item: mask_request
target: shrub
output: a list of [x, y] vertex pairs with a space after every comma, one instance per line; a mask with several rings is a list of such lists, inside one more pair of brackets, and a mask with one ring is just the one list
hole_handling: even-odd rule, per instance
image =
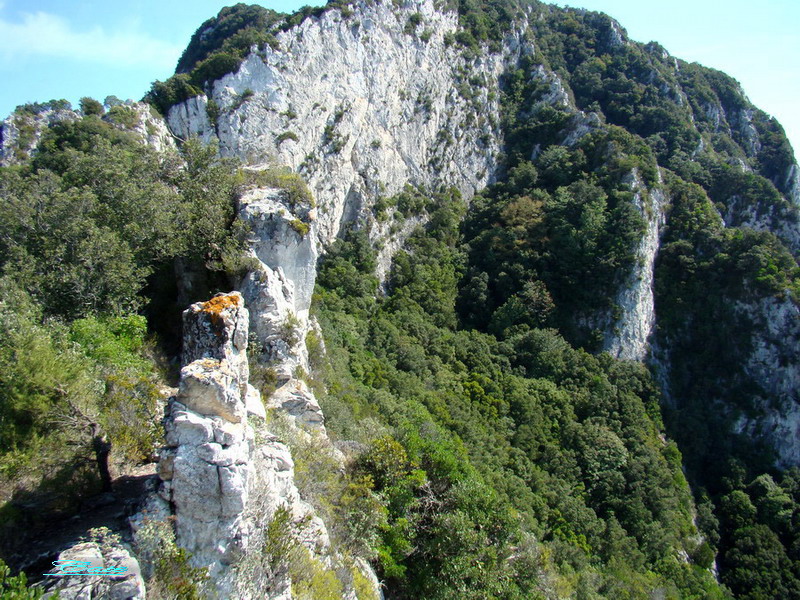
[[241, 4], [222, 8], [217, 16], [207, 20], [196, 30], [176, 67], [176, 73], [188, 73], [198, 64], [213, 54], [222, 51], [241, 56], [246, 55], [251, 46], [266, 43], [271, 45], [278, 44], [271, 32], [274, 28], [284, 15], [260, 6]]
[[280, 145], [283, 142], [287, 140], [291, 140], [296, 142], [299, 141], [298, 135], [291, 131], [286, 131], [276, 137], [275, 141], [276, 145]]
[[315, 206], [313, 198], [309, 189], [300, 175], [291, 171], [287, 168], [270, 168], [262, 170], [245, 172], [247, 183], [252, 186], [267, 187], [273, 187], [285, 190], [290, 207], [294, 208], [300, 205]]
[[19, 159], [24, 159], [27, 151], [31, 149], [36, 138], [36, 126], [31, 118], [26, 116], [14, 115], [13, 123], [17, 130], [16, 149], [18, 151], [16, 154]]
[[151, 89], [144, 97], [144, 101], [151, 104], [157, 108], [162, 115], [166, 116], [171, 107], [184, 101], [192, 97], [201, 95], [203, 91], [194, 85], [193, 85], [188, 74], [178, 74], [171, 77], [166, 82], [156, 81], [152, 84]]
[[308, 234], [310, 228], [309, 224], [299, 219], [293, 219], [290, 223], [290, 225], [294, 231], [298, 233], [302, 237]]
[[222, 52], [213, 55], [200, 62], [192, 71], [190, 75], [190, 82], [201, 89], [207, 83], [215, 81], [229, 73], [235, 72], [243, 60], [241, 58], [232, 54]]
[[[0, 558], [0, 596], [5, 600], [38, 600], [43, 597], [44, 591], [38, 587], [29, 587], [27, 584], [27, 578], [24, 572], [20, 572], [17, 576], [11, 576], [9, 567]], [[58, 594], [54, 596], [48, 596], [57, 600]]]
[[220, 108], [217, 102], [213, 98], [209, 98], [207, 102], [206, 108], [206, 112], [210, 122], [216, 128], [218, 125], [218, 121], [220, 114]]
[[288, 346], [292, 347], [299, 343], [300, 339], [299, 335], [300, 331], [300, 320], [292, 313], [288, 313], [285, 320], [281, 326], [279, 334], [281, 338]]
[[421, 13], [417, 12], [410, 15], [404, 28], [404, 33], [410, 35], [414, 34], [417, 28], [422, 22], [422, 17]]
[[166, 600], [201, 600], [206, 597], [204, 588], [207, 580], [205, 569], [191, 566], [189, 553], [177, 545], [174, 531], [171, 522], [145, 518], [143, 526], [136, 532], [135, 539], [138, 557], [143, 561], [143, 574], [147, 579], [148, 595]]
[[110, 108], [108, 112], [108, 119], [114, 123], [129, 129], [135, 128], [139, 123], [139, 114], [135, 109], [129, 106], [122, 105], [118, 105]]
[[231, 111], [235, 111], [239, 109], [246, 101], [253, 97], [254, 93], [252, 89], [246, 88], [237, 98], [232, 105], [230, 109]]
[[47, 102], [41, 103], [36, 102], [23, 104], [17, 106], [14, 112], [32, 115], [37, 115], [48, 111], [65, 110], [71, 110], [72, 107], [70, 102], [64, 99], [56, 100], [54, 99]]
[[80, 106], [81, 110], [85, 116], [93, 115], [102, 116], [105, 111], [104, 106], [98, 101], [90, 97], [82, 97], [80, 100]]

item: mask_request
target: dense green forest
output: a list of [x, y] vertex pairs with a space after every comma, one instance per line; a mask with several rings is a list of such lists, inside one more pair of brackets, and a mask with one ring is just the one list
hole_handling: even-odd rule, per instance
[[[800, 599], [800, 469], [776, 470], [773, 450], [730, 428], [736, 414], [754, 414], [766, 394], [743, 368], [758, 323], [731, 309], [738, 302], [800, 298], [800, 266], [787, 238], [741, 226], [746, 206], [779, 222], [797, 223], [784, 176], [795, 160], [780, 124], [749, 104], [735, 81], [720, 72], [674, 59], [656, 44], [614, 43], [607, 15], [528, 2], [459, 0], [444, 7], [458, 11], [462, 28], [452, 41], [468, 61], [498, 50], [515, 20], [527, 12], [536, 49], [503, 74], [501, 96], [504, 141], [501, 178], [466, 203], [456, 189], [407, 189], [375, 206], [376, 215], [390, 206], [398, 216], [423, 215], [425, 220], [394, 257], [385, 291], [375, 276], [376, 252], [362, 223], [348, 228], [320, 259], [312, 312], [321, 324], [326, 352], [313, 332], [306, 340], [313, 370], [306, 377], [321, 399], [330, 436], [364, 448], [339, 477], [337, 497], [327, 505], [334, 538], [374, 564], [390, 598], [683, 598]], [[1, 557], [13, 556], [51, 515], [69, 515], [86, 496], [109, 486], [97, 440], [110, 443], [115, 465], [151, 461], [160, 438], [161, 386], [175, 383], [181, 309], [231, 285], [248, 266], [241, 256], [246, 233], [234, 218], [239, 195], [250, 184], [237, 163], [192, 139], [181, 143], [179, 153], [159, 154], [141, 143], [114, 111], [87, 97], [79, 119], [47, 127], [33, 155], [0, 169], [0, 532]], [[616, 293], [633, 264], [646, 221], [634, 204], [631, 176], [670, 198], [654, 279], [659, 342], [669, 364], [669, 403], [660, 390], [661, 380], [647, 366], [600, 353], [603, 335], [591, 317], [616, 312]], [[225, 9], [198, 29], [169, 81], [155, 83], [145, 99], [162, 114], [238, 66], [254, 44], [278, 48], [276, 34], [326, 10], [351, 10], [341, 1], [289, 15], [242, 4]], [[599, 126], [570, 147], [560, 144], [575, 111], [542, 101], [549, 88], [537, 74], [541, 66], [556, 73], [577, 109], [597, 114]], [[721, 126], [706, 106], [719, 106], [731, 119], [743, 109], [752, 111], [757, 150], [736, 122]], [[176, 265], [203, 274], [189, 297], [176, 284]], [[327, 464], [310, 452], [297, 458], [298, 470], [323, 476]], [[253, 365], [254, 378], [266, 393], [274, 381], [265, 365]], [[25, 587], [0, 567], [0, 590]], [[64, 104], [20, 106], [17, 119]]]

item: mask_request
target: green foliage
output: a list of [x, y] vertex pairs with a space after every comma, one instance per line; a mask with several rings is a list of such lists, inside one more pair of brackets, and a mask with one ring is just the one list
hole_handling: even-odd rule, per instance
[[165, 82], [156, 81], [144, 99], [158, 108], [161, 113], [166, 115], [170, 107], [191, 97], [201, 94], [205, 86], [229, 73], [236, 71], [253, 46], [258, 48], [268, 45], [275, 50], [279, 45], [274, 35], [277, 31], [276, 26], [285, 15], [259, 6], [240, 3], [233, 6], [223, 8], [217, 16], [204, 22], [196, 31], [178, 63], [175, 74]]
[[[175, 159], [163, 160], [129, 134], [91, 116], [79, 121], [59, 123], [45, 131], [33, 164], [22, 169], [0, 169], [0, 188], [4, 199], [0, 266], [5, 273], [12, 273], [44, 306], [46, 312], [72, 319], [93, 312], [126, 313], [141, 306], [140, 294], [147, 278], [160, 264], [176, 255], [210, 263], [220, 258], [233, 218], [233, 203], [237, 190], [233, 163], [219, 160], [215, 151], [191, 140], [181, 149], [187, 168], [181, 169]], [[111, 111], [133, 111], [129, 106], [115, 106]]]
[[276, 145], [280, 145], [283, 141], [290, 140], [297, 142], [299, 139], [296, 133], [290, 131], [286, 131], [276, 137], [275, 141]]
[[47, 102], [41, 103], [36, 102], [23, 104], [17, 106], [14, 112], [19, 114], [36, 115], [49, 111], [72, 110], [71, 103], [64, 99], [56, 100], [54, 99]]
[[285, 193], [290, 206], [293, 209], [299, 206], [305, 206], [313, 208], [315, 204], [313, 197], [305, 182], [301, 176], [287, 168], [274, 167], [256, 171], [245, 171], [246, 186], [271, 187], [282, 189]]
[[93, 115], [102, 116], [105, 112], [104, 106], [98, 101], [90, 97], [82, 97], [80, 100], [80, 108], [84, 115], [85, 116]]
[[[66, 328], [54, 323], [42, 323], [40, 310], [27, 295], [4, 278], [0, 294], [4, 325], [2, 397], [3, 452], [36, 448], [37, 439], [51, 435], [55, 444], [60, 433], [86, 437], [92, 422], [102, 423], [114, 442], [134, 455], [129, 457], [138, 460], [151, 455], [157, 440], [158, 393], [155, 385], [153, 364], [145, 354], [149, 349], [145, 341], [145, 323], [142, 316], [129, 316], [79, 319]], [[76, 427], [88, 431], [71, 431]]]
[[220, 108], [217, 102], [213, 98], [209, 98], [206, 107], [206, 112], [210, 122], [215, 128], [218, 126], [218, 122], [220, 114]]
[[456, 11], [459, 17], [459, 24], [464, 29], [456, 34], [455, 39], [459, 44], [474, 51], [479, 49], [480, 44], [487, 43], [491, 52], [499, 52], [501, 47], [500, 43], [506, 32], [511, 29], [514, 19], [520, 15], [521, 10], [525, 5], [538, 6], [536, 0], [528, 2], [519, 2], [514, 0], [502, 2], [479, 2], [475, 0], [448, 0], [444, 4], [445, 9]]
[[253, 90], [247, 87], [236, 99], [230, 108], [231, 111], [235, 111], [239, 109], [245, 102], [251, 98], [254, 94]]
[[197, 64], [191, 72], [190, 77], [190, 83], [198, 88], [202, 89], [206, 82], [212, 82], [222, 77], [228, 73], [236, 71], [243, 60], [238, 56], [224, 52], [220, 52], [212, 55]]
[[19, 160], [26, 160], [36, 138], [36, 126], [31, 117], [22, 113], [16, 113], [13, 117], [13, 124], [17, 131], [16, 146], [14, 150], [15, 157]]
[[339, 569], [333, 569], [327, 566], [307, 549], [301, 541], [308, 523], [304, 520], [298, 521], [294, 520], [290, 510], [281, 505], [274, 513], [264, 532], [261, 559], [268, 574], [267, 582], [275, 582], [279, 577], [290, 576], [293, 597], [309, 600], [337, 600], [343, 596], [343, 580], [355, 580], [359, 599], [369, 600], [372, 596], [368, 581], [365, 594], [363, 581], [359, 593], [357, 576], [348, 579], [351, 570], [358, 571], [355, 566], [336, 565]]
[[149, 594], [165, 600], [200, 600], [207, 597], [205, 587], [208, 576], [205, 569], [191, 566], [189, 553], [177, 545], [172, 523], [146, 518], [142, 526], [136, 533], [137, 556], [143, 560], [145, 574], [149, 574], [146, 583]]
[[[456, 191], [407, 188], [373, 206], [377, 221], [414, 217], [425, 223], [409, 236], [378, 295], [375, 251], [364, 227], [346, 229], [321, 261], [313, 308], [324, 329], [328, 361], [315, 334], [306, 338], [314, 372], [328, 388], [322, 399], [330, 434], [356, 442], [345, 471], [326, 443], [271, 422], [292, 444], [300, 490], [324, 517], [337, 549], [374, 560], [393, 596], [411, 598], [580, 598], [727, 598], [707, 571], [717, 556], [722, 581], [743, 599], [799, 596], [797, 505], [800, 498], [798, 472], [775, 473], [768, 450], [728, 431], [736, 416], [752, 414], [767, 395], [742, 367], [760, 323], [736, 307], [800, 297], [798, 261], [775, 234], [751, 230], [753, 215], [777, 229], [800, 221], [785, 197], [792, 152], [779, 124], [751, 106], [734, 80], [714, 70], [673, 60], [657, 44], [615, 43], [619, 33], [607, 15], [514, 0], [449, 0], [444, 7], [458, 12], [461, 28], [444, 43], [458, 46], [467, 61], [497, 50], [517, 17], [527, 11], [537, 49], [503, 74], [501, 98], [504, 147], [499, 181], [465, 205]], [[48, 128], [33, 161], [26, 158], [37, 133], [34, 115], [69, 107], [63, 101], [19, 107], [14, 118], [22, 167], [0, 169], [0, 367], [0, 454], [7, 489], [26, 471], [45, 492], [96, 486], [87, 451], [92, 423], [107, 432], [116, 453], [134, 461], [149, 456], [155, 440], [156, 375], [144, 320], [133, 312], [149, 303], [151, 317], [168, 303], [172, 261], [233, 274], [248, 268], [240, 253], [247, 232], [233, 225], [235, 196], [241, 184], [284, 188], [291, 208], [313, 206], [312, 196], [299, 175], [276, 168], [234, 176], [234, 165], [190, 139], [179, 157], [158, 158], [121, 129], [134, 127], [135, 111], [113, 100], [105, 122], [98, 102], [83, 98], [84, 119]], [[600, 333], [587, 325], [598, 315], [615, 315], [617, 292], [631, 271], [656, 189], [669, 199], [669, 213], [656, 268], [655, 299], [674, 408], [660, 408], [657, 387], [643, 367], [585, 351], [596, 349]], [[171, 79], [154, 83], [146, 99], [163, 113], [238, 67], [250, 51], [277, 47], [275, 34], [332, 9], [353, 14], [343, 0], [286, 16], [244, 3], [225, 9], [198, 29]], [[366, 587], [349, 564], [326, 567], [301, 544], [303, 526], [280, 508], [265, 529], [260, 570], [291, 575], [296, 597], [339, 598], [345, 586]], [[166, 598], [199, 598], [203, 583], [176, 546], [168, 523], [149, 531], [154, 593]], [[556, 71], [567, 95], [587, 116], [590, 131], [567, 146], [563, 141], [576, 115], [551, 101], [552, 84], [541, 69]], [[337, 129], [349, 108], [336, 106], [322, 136], [328, 153], [341, 153], [348, 141]], [[267, 393], [278, 383], [275, 371], [254, 361], [251, 379]], [[484, 81], [466, 74], [457, 89], [470, 102]], [[10, 503], [0, 510], [4, 536], [18, 517]], [[404, 31], [416, 35], [424, 18], [414, 12]], [[682, 471], [684, 459], [699, 500], [695, 506]], [[281, 335], [292, 345], [300, 341], [290, 320]], [[215, 125], [222, 110], [210, 99], [207, 114]], [[254, 94], [246, 89], [229, 107], [235, 111]], [[289, 224], [303, 237], [310, 225], [298, 218]], [[276, 146], [297, 136], [288, 130], [276, 137]], [[458, 143], [442, 128], [441, 145]]]
[[468, 324], [500, 334], [512, 325], [534, 327], [557, 323], [573, 342], [587, 344], [588, 332], [576, 327], [576, 317], [600, 309], [611, 309], [619, 283], [634, 263], [637, 244], [644, 230], [644, 222], [627, 184], [632, 175], [653, 169], [652, 156], [644, 149], [630, 160], [625, 151], [636, 151], [634, 142], [624, 132], [613, 130], [586, 135], [576, 147], [550, 146], [540, 154], [535, 163], [523, 160], [510, 169], [507, 181], [495, 185], [474, 200], [465, 225], [469, 254], [469, 266], [459, 300], [459, 311]]
[[327, 124], [323, 133], [323, 141], [329, 148], [332, 153], [337, 154], [343, 149], [347, 141], [335, 128], [336, 125], [342, 117], [339, 114], [338, 118], [335, 118], [334, 123]]
[[143, 101], [155, 106], [158, 111], [163, 115], [167, 115], [170, 108], [175, 105], [195, 96], [201, 95], [203, 91], [192, 84], [190, 76], [184, 72], [170, 77], [167, 81], [163, 82], [157, 80], [153, 83], [149, 92], [144, 96]]
[[[315, 308], [324, 330], [330, 364], [324, 374], [329, 392], [324, 399], [328, 431], [366, 444], [366, 449], [355, 461], [356, 472], [369, 477], [388, 514], [376, 547], [381, 575], [397, 593], [413, 597], [533, 597], [544, 592], [543, 571], [586, 571], [592, 563], [606, 591], [635, 582], [644, 593], [675, 579], [684, 590], [702, 589], [721, 598], [710, 575], [677, 563], [668, 574], [658, 566], [686, 542], [691, 530], [692, 501], [680, 469], [680, 453], [659, 441], [658, 394], [644, 368], [575, 350], [554, 332], [535, 328], [553, 307], [540, 285], [520, 286], [519, 317], [510, 304], [504, 311], [505, 343], [487, 334], [460, 330], [455, 304], [465, 260], [458, 228], [465, 208], [458, 196], [440, 192], [423, 203], [429, 212], [429, 225], [409, 238], [405, 251], [396, 254], [386, 299], [374, 299], [373, 256], [364, 232], [350, 232], [334, 244], [320, 266]], [[516, 173], [514, 185], [524, 191], [535, 183], [535, 171], [526, 166]], [[532, 534], [542, 542], [523, 543]]]
[[111, 106], [108, 112], [108, 118], [111, 122], [122, 126], [129, 129], [135, 128], [139, 123], [139, 117], [137, 112], [133, 107], [122, 105]]
[[216, 53], [222, 51], [238, 54], [240, 58], [252, 45], [264, 43], [271, 38], [265, 33], [284, 16], [274, 11], [260, 6], [240, 3], [233, 6], [223, 8], [216, 17], [207, 20], [197, 29], [177, 64], [176, 73], [190, 73], [196, 65]]
[[797, 576], [796, 567], [788, 557], [781, 542], [775, 533], [765, 525], [760, 524], [739, 529], [735, 531], [730, 549], [726, 552], [723, 559], [726, 571], [724, 577], [724, 582], [739, 593], [737, 597], [749, 600], [764, 598], [790, 598], [800, 596], [800, 581]]
[[717, 468], [721, 446], [726, 456], [738, 457], [753, 468], [764, 470], [769, 460], [763, 449], [743, 439], [733, 443], [724, 420], [725, 411], [720, 409], [722, 403], [730, 410], [752, 411], [754, 399], [764, 394], [742, 368], [751, 347], [751, 333], [759, 326], [752, 316], [738, 314], [734, 309], [736, 303], [756, 302], [763, 298], [796, 294], [798, 269], [796, 261], [773, 234], [745, 229], [723, 227], [711, 201], [701, 187], [670, 179], [672, 210], [657, 264], [655, 288], [657, 309], [662, 326], [673, 332], [676, 337], [671, 358], [675, 371], [674, 390], [683, 400], [682, 413], [668, 413], [668, 422], [676, 425], [677, 439], [683, 446], [690, 471], [712, 489], [718, 489], [722, 472]]
[[[57, 123], [45, 129], [34, 158], [17, 167], [0, 169], [0, 193], [3, 199], [0, 232], [0, 320], [2, 324], [0, 394], [0, 458], [4, 505], [0, 538], [4, 551], [18, 551], [27, 536], [11, 534], [20, 527], [32, 534], [55, 513], [73, 510], [80, 498], [108, 485], [108, 446], [112, 462], [122, 466], [151, 459], [160, 437], [160, 356], [147, 336], [148, 323], [134, 311], [147, 306], [153, 330], [165, 327], [158, 318], [171, 311], [175, 292], [172, 260], [178, 259], [194, 264], [199, 273], [224, 267], [242, 238], [231, 236], [234, 202], [239, 186], [234, 164], [219, 159], [215, 151], [191, 140], [182, 147], [182, 155], [158, 156], [130, 134], [91, 114], [77, 121]], [[129, 106], [114, 105], [109, 113], [135, 114]], [[204, 294], [201, 281], [195, 293]]]
[[404, 28], [404, 33], [408, 35], [414, 35], [416, 31], [420, 24], [422, 24], [423, 20], [421, 13], [416, 12], [410, 15], [406, 24]]
[[307, 223], [299, 219], [293, 219], [290, 223], [290, 225], [294, 231], [298, 233], [301, 237], [305, 237], [308, 233], [310, 229], [310, 225]]
[[[0, 596], [5, 600], [38, 600], [43, 597], [44, 591], [38, 587], [29, 587], [27, 584], [27, 578], [24, 571], [15, 576], [11, 576], [9, 567], [0, 558]], [[56, 600], [59, 598], [59, 594], [47, 596]]]

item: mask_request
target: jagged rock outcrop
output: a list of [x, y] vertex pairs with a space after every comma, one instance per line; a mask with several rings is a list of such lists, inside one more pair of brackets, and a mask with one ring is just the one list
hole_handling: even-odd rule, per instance
[[[178, 395], [169, 401], [165, 423], [167, 447], [162, 450], [158, 467], [160, 490], [146, 502], [144, 513], [133, 520], [135, 529], [141, 529], [148, 519], [172, 519], [177, 543], [190, 552], [192, 565], [205, 568], [211, 576], [212, 586], [219, 598], [290, 600], [291, 596], [291, 572], [273, 571], [265, 561], [264, 533], [279, 510], [286, 510], [292, 523], [303, 523], [296, 536], [317, 563], [332, 569], [335, 561], [325, 525], [300, 495], [294, 480], [294, 462], [289, 448], [266, 428], [266, 411], [259, 392], [249, 382], [248, 352], [249, 314], [241, 294], [234, 291], [191, 306], [184, 313], [184, 363]], [[292, 379], [271, 398], [269, 406], [292, 417], [291, 423], [303, 424], [324, 434], [320, 407], [306, 385]], [[367, 569], [365, 576], [375, 576]]]
[[293, 205], [285, 191], [271, 188], [256, 188], [245, 193], [240, 201], [239, 217], [250, 229], [249, 255], [254, 262], [254, 268], [244, 277], [240, 289], [250, 309], [251, 327], [262, 351], [261, 361], [269, 363], [275, 371], [282, 386], [269, 398], [268, 406], [282, 410], [294, 418], [301, 425], [324, 430], [324, 418], [318, 401], [298, 375], [309, 371], [306, 337], [314, 325], [309, 312], [316, 275], [318, 252], [314, 234], [316, 226], [314, 208]]
[[240, 294], [235, 293], [216, 297], [205, 303], [197, 303], [184, 312], [184, 363], [178, 396], [169, 401], [165, 423], [167, 448], [162, 452], [159, 464], [159, 475], [163, 483], [160, 493], [174, 508], [176, 537], [178, 544], [190, 551], [195, 566], [207, 566], [214, 575], [221, 576], [240, 553], [246, 549], [248, 529], [242, 518], [252, 486], [254, 432], [248, 423], [246, 401], [249, 371], [247, 361], [248, 314]]
[[275, 364], [281, 381], [292, 378], [297, 367], [307, 368], [307, 353], [304, 341], [308, 330], [309, 312], [316, 274], [318, 251], [313, 236], [315, 225], [312, 211], [292, 207], [284, 191], [270, 188], [258, 188], [248, 191], [241, 199], [239, 217], [249, 226], [251, 233], [249, 254], [254, 260], [255, 268], [248, 273], [240, 287], [251, 313], [251, 328], [259, 342], [265, 359]]

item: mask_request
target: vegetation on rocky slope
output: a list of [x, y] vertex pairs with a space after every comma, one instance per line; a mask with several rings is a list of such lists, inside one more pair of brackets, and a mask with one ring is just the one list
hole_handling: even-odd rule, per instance
[[[521, 58], [503, 77], [502, 123], [506, 144], [500, 180], [466, 204], [455, 189], [413, 190], [375, 207], [381, 220], [391, 204], [427, 218], [394, 259], [386, 294], [379, 294], [374, 251], [364, 229], [351, 228], [321, 260], [313, 309], [322, 326], [327, 354], [313, 334], [306, 340], [331, 435], [363, 449], [339, 478], [327, 507], [335, 541], [375, 563], [391, 598], [799, 598], [800, 585], [800, 470], [776, 471], [770, 449], [730, 430], [739, 413], [755, 413], [766, 394], [743, 368], [757, 324], [732, 308], [775, 297], [797, 301], [800, 288], [796, 249], [779, 224], [799, 222], [786, 175], [795, 160], [779, 124], [749, 103], [734, 80], [721, 73], [672, 58], [659, 45], [632, 43], [607, 15], [525, 2], [460, 0], [443, 6], [458, 12], [462, 28], [452, 41], [467, 58], [500, 50], [504, 37], [526, 13], [537, 52]], [[69, 512], [80, 491], [104, 484], [98, 440], [129, 460], [143, 460], [152, 450], [164, 353], [176, 355], [178, 292], [172, 277], [175, 261], [203, 274], [196, 298], [228, 285], [225, 274], [237, 272], [241, 233], [232, 219], [240, 177], [233, 165], [191, 139], [177, 156], [158, 156], [90, 110], [84, 118], [47, 129], [32, 160], [0, 170], [0, 470], [4, 488], [0, 526], [6, 554], [21, 524], [36, 525], [21, 499], [48, 497], [47, 510]], [[635, 249], [648, 217], [634, 206], [633, 181], [665, 191], [670, 203], [655, 275], [657, 338], [669, 366], [669, 404], [646, 367], [598, 353], [604, 332], [594, 326], [593, 315], [616, 312], [616, 292], [637, 259]], [[328, 9], [351, 10], [340, 2], [286, 16], [244, 3], [225, 9], [198, 30], [169, 81], [155, 83], [147, 99], [163, 112], [237, 68], [252, 46], [277, 48], [276, 34]], [[554, 72], [573, 106], [594, 116], [587, 134], [569, 146], [560, 143], [575, 122], [576, 110], [542, 101], [551, 88], [541, 69]], [[323, 473], [310, 450], [298, 464], [309, 473]], [[747, 228], [751, 213], [775, 232]], [[716, 558], [721, 584], [711, 573]], [[308, 192], [292, 178], [295, 193]]]

